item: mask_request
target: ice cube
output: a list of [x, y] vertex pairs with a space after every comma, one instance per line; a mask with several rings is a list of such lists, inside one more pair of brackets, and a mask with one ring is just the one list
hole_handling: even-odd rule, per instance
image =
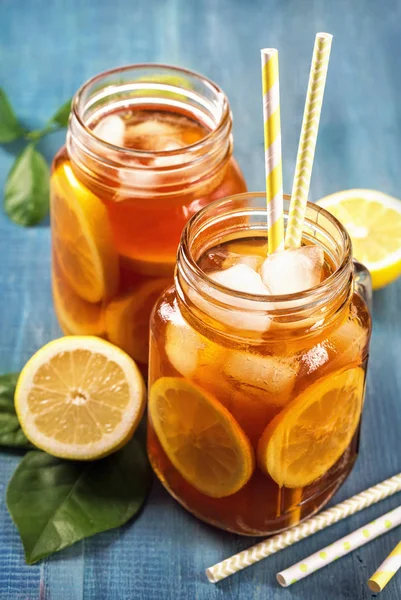
[[259, 295], [269, 295], [270, 293], [268, 287], [264, 284], [260, 275], [256, 271], [246, 264], [237, 264], [227, 269], [208, 274], [209, 277], [216, 282], [229, 288], [236, 291]]
[[[122, 185], [123, 186], [118, 195], [113, 199], [116, 201], [122, 201], [127, 196], [132, 198], [133, 190], [140, 190], [140, 192], [155, 191], [154, 188], [160, 184], [160, 179], [157, 173], [149, 166], [144, 166], [134, 159], [131, 159], [129, 168], [119, 169], [119, 178]], [[124, 189], [126, 185], [128, 189]]]
[[248, 254], [246, 255], [240, 254], [233, 252], [228, 252], [222, 264], [223, 269], [227, 269], [238, 264], [243, 264], [248, 266], [255, 271], [258, 272], [264, 260], [261, 256]]
[[159, 148], [159, 146], [165, 145], [175, 138], [177, 134], [177, 128], [170, 124], [163, 121], [155, 120], [146, 120], [127, 127], [126, 134], [127, 142], [130, 147], [153, 151], [157, 151], [164, 148]]
[[322, 247], [311, 245], [272, 254], [265, 260], [260, 270], [263, 281], [273, 295], [280, 295], [298, 293], [316, 286], [321, 280], [321, 274], [324, 261], [324, 255]]
[[223, 369], [225, 374], [240, 384], [254, 388], [258, 388], [268, 393], [271, 397], [265, 400], [272, 402], [277, 405], [284, 405], [290, 398], [299, 369], [299, 363], [294, 357], [274, 356], [263, 356], [243, 351], [235, 351], [229, 353], [225, 361]]
[[368, 339], [368, 331], [364, 328], [354, 319], [352, 320], [347, 320], [328, 338], [328, 342], [335, 353], [334, 358], [330, 361], [329, 366], [339, 368], [356, 364], [361, 362], [364, 357], [364, 352]]
[[103, 119], [94, 127], [93, 131], [97, 137], [108, 143], [112, 144], [116, 146], [122, 147], [124, 146], [125, 130], [125, 124], [123, 120], [116, 115], [109, 115]]
[[[177, 166], [188, 162], [188, 156], [184, 153], [180, 153], [164, 156], [155, 156], [153, 163], [155, 167], [160, 167]], [[165, 144], [161, 143], [157, 149], [157, 151], [175, 151], [179, 150], [184, 147], [174, 140], [169, 140]]]
[[325, 343], [318, 343], [301, 356], [302, 367], [302, 371], [307, 375], [309, 375], [321, 368], [327, 364], [329, 360], [329, 354]]
[[[224, 294], [208, 287], [205, 292], [217, 301], [225, 305], [220, 307], [205, 298], [194, 290], [189, 291], [192, 301], [201, 311], [215, 320], [235, 329], [264, 332], [270, 327], [271, 319], [268, 313], [274, 306], [269, 302], [260, 302], [256, 311], [255, 302], [251, 300], [233, 297], [229, 298]], [[259, 274], [246, 265], [236, 265], [225, 270], [207, 274], [211, 279], [233, 290], [261, 295], [268, 295], [269, 291], [263, 283]]]
[[166, 353], [171, 363], [177, 371], [185, 377], [192, 377], [201, 367], [207, 369], [207, 367], [216, 368], [222, 359], [224, 352], [222, 348], [197, 332], [187, 323], [179, 312], [176, 312], [172, 321], [168, 323], [166, 331], [166, 342], [165, 347]]

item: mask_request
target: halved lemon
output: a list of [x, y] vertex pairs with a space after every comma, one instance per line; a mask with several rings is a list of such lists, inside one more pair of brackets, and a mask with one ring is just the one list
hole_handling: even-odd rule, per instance
[[357, 189], [352, 189], [335, 193], [321, 199], [317, 203], [335, 216], [346, 228], [352, 240], [354, 257], [368, 268], [371, 274], [373, 288], [378, 289], [394, 281], [401, 273], [401, 201], [393, 197], [375, 190]]
[[138, 285], [137, 289], [132, 293], [115, 299], [107, 306], [105, 318], [107, 335], [111, 342], [119, 346], [140, 363], [147, 363], [149, 351], [149, 320], [152, 309], [162, 291], [172, 282], [168, 279], [154, 279]]
[[118, 258], [114, 248], [114, 243], [106, 209], [102, 202], [80, 182], [76, 178], [69, 163], [63, 163], [54, 172], [51, 179], [52, 225], [53, 244], [62, 270], [71, 287], [82, 299], [95, 303], [114, 294], [118, 285]]
[[122, 351], [106, 341], [90, 336], [69, 336], [52, 341], [36, 352], [26, 364], [19, 377], [15, 394], [15, 406], [18, 418], [25, 435], [34, 445], [55, 456], [68, 459], [89, 460], [102, 457], [118, 449], [131, 438], [139, 422], [145, 408], [145, 386], [141, 375], [133, 360]]
[[78, 296], [68, 283], [57, 265], [57, 260], [54, 259], [52, 288], [55, 309], [60, 326], [65, 335], [92, 335], [101, 336], [105, 334], [104, 312], [101, 305], [87, 302]]
[[301, 488], [308, 485], [326, 473], [342, 455], [350, 443], [360, 420], [364, 391], [364, 370], [359, 367], [335, 372], [319, 380], [304, 391], [271, 421], [260, 438], [257, 453], [259, 467], [279, 485], [289, 488]]
[[247, 437], [231, 413], [211, 395], [185, 380], [177, 377], [162, 377], [152, 385], [149, 395], [149, 412], [152, 423], [159, 440], [170, 461], [185, 479], [199, 491], [210, 497], [220, 498], [233, 494], [243, 487], [252, 475], [254, 464], [253, 450]]

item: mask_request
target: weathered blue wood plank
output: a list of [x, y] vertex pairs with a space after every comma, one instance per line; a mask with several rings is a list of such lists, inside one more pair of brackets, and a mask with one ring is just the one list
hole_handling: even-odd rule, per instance
[[[149, 61], [169, 62], [195, 69], [216, 80], [229, 95], [234, 115], [235, 150], [251, 189], [261, 189], [264, 179], [259, 48], [272, 45], [279, 47], [285, 190], [290, 191], [314, 37], [316, 31], [330, 30], [334, 39], [311, 192], [313, 199], [347, 187], [373, 187], [401, 196], [401, 78], [399, 74], [401, 3], [395, 0], [336, 0], [137, 0], [89, 1], [2, 0], [0, 4], [0, 84], [7, 90], [22, 119], [34, 127], [40, 125], [88, 76], [119, 64]], [[204, 568], [254, 542], [215, 530], [190, 517], [155, 483], [148, 505], [133, 524], [86, 541], [35, 567], [25, 567], [21, 546], [4, 504], [4, 488], [19, 459], [15, 454], [0, 454], [0, 600], [174, 600], [240, 600], [321, 600], [360, 600], [371, 597], [365, 584], [368, 577], [399, 538], [395, 530], [286, 591], [275, 585], [274, 573], [397, 505], [399, 498], [392, 498], [213, 587], [203, 576]], [[49, 272], [49, 232], [47, 226], [23, 231], [0, 214], [0, 371], [18, 370], [37, 347], [59, 334], [51, 303]], [[399, 435], [401, 428], [401, 372], [399, 368], [401, 281], [374, 295], [374, 330], [360, 460], [335, 501], [341, 500], [401, 470]], [[0, 187], [12, 162], [14, 146], [0, 151]], [[401, 577], [391, 582], [385, 594], [389, 600], [401, 598]], [[62, 136], [55, 135], [42, 148], [49, 159], [60, 144]]]

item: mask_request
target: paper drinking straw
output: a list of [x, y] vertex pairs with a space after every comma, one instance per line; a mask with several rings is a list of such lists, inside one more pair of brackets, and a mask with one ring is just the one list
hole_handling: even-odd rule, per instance
[[261, 49], [262, 71], [263, 107], [265, 156], [266, 186], [267, 216], [268, 222], [268, 254], [284, 249], [283, 193], [282, 184], [282, 162], [281, 139], [279, 84], [278, 55], [277, 49]]
[[385, 514], [379, 518], [367, 524], [338, 540], [332, 544], [311, 555], [283, 571], [277, 573], [276, 577], [278, 582], [282, 587], [286, 587], [304, 578], [323, 567], [344, 556], [363, 545], [401, 524], [401, 505], [395, 509]]
[[303, 119], [300, 137], [288, 220], [286, 232], [285, 245], [289, 248], [298, 248], [301, 244], [302, 234], [313, 164], [326, 79], [332, 40], [332, 35], [325, 33], [319, 33], [316, 35]]
[[400, 541], [368, 581], [368, 585], [371, 591], [376, 592], [382, 591], [387, 584], [399, 569], [401, 566], [401, 543]]
[[248, 549], [218, 563], [206, 569], [206, 575], [211, 583], [215, 583], [283, 549], [288, 547], [309, 536], [394, 494], [401, 491], [401, 473], [392, 477], [308, 519], [302, 523], [282, 533], [261, 542]]

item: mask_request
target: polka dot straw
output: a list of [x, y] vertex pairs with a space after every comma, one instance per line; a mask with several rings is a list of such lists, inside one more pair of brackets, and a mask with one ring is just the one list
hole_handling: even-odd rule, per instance
[[366, 525], [317, 552], [277, 574], [277, 580], [281, 586], [286, 587], [302, 579], [325, 566], [342, 557], [379, 536], [396, 527], [401, 524], [401, 505], [395, 509]]

